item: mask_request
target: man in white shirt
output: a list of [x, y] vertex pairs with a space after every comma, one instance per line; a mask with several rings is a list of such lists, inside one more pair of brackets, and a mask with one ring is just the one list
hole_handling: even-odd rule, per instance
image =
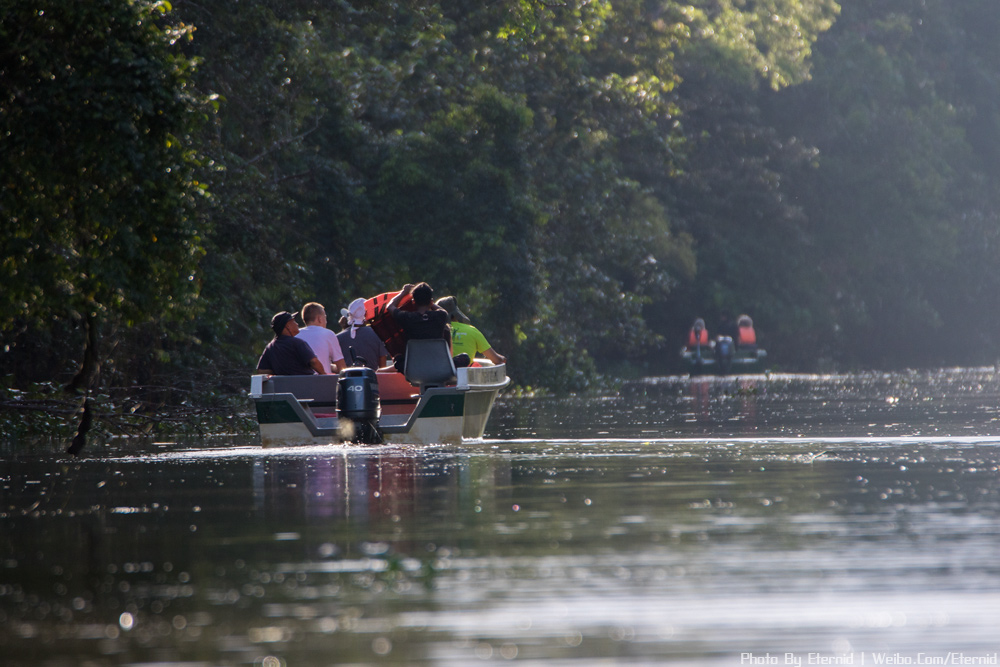
[[327, 319], [325, 308], [319, 303], [311, 302], [302, 307], [301, 316], [306, 326], [301, 328], [296, 337], [305, 340], [315, 352], [317, 358], [327, 374], [338, 373], [346, 367], [341, 346], [336, 334], [327, 327]]

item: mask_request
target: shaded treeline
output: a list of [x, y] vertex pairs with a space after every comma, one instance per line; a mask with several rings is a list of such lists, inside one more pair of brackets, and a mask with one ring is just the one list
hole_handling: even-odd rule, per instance
[[353, 299], [427, 279], [440, 295], [451, 294], [511, 363], [511, 374], [521, 386], [585, 389], [597, 374], [673, 371], [682, 334], [696, 315], [713, 327], [723, 313], [753, 315], [774, 363], [788, 370], [993, 362], [998, 345], [995, 177], [1000, 170], [1000, 14], [987, 0], [835, 3], [831, 0], [651, 2], [645, 0], [446, 2], [315, 0], [46, 3], [0, 0], [0, 145], [3, 179], [0, 195], [1, 369], [13, 384], [55, 379], [79, 387], [187, 382], [237, 390], [267, 340], [270, 315], [317, 299], [333, 313]]

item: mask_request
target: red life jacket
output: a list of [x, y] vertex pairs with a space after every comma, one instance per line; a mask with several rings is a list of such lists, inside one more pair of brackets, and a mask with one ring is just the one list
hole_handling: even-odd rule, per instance
[[[389, 351], [389, 359], [404, 352], [406, 344], [406, 337], [402, 329], [387, 310], [388, 303], [399, 293], [395, 291], [378, 295], [365, 301], [365, 320], [384, 343]], [[399, 304], [399, 308], [405, 311], [412, 310], [416, 307], [412, 300], [412, 295], [406, 295]]]
[[754, 328], [751, 326], [740, 326], [738, 329], [738, 345], [756, 345], [756, 336]]
[[702, 329], [697, 335], [695, 329], [689, 330], [688, 347], [694, 347], [698, 345], [707, 346], [709, 341], [707, 329]]

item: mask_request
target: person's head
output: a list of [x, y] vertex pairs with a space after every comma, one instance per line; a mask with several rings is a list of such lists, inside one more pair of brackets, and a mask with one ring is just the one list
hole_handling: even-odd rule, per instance
[[303, 306], [301, 313], [302, 319], [306, 326], [326, 326], [326, 314], [325, 309], [321, 304], [314, 302], [309, 302]]
[[446, 296], [436, 301], [436, 304], [448, 312], [452, 321], [457, 321], [466, 324], [471, 324], [471, 322], [467, 316], [458, 309], [456, 296]]
[[737, 323], [739, 327], [752, 327], [753, 325], [751, 318], [748, 315], [744, 314], [739, 316]]
[[287, 335], [293, 336], [298, 334], [299, 329], [294, 317], [299, 313], [290, 313], [286, 311], [282, 311], [274, 315], [271, 321], [271, 327], [276, 336]]
[[365, 298], [357, 298], [349, 304], [347, 308], [341, 309], [341, 318], [343, 327], [350, 326], [363, 326], [366, 318]]
[[692, 328], [696, 331], [701, 331], [705, 329], [705, 323], [702, 318], [698, 318], [693, 322]]
[[433, 291], [430, 285], [425, 282], [421, 282], [414, 287], [412, 294], [413, 301], [416, 306], [428, 306], [432, 303], [433, 297]]

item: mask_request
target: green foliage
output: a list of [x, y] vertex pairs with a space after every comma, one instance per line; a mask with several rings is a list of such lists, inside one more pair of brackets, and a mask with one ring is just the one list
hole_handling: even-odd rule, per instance
[[715, 62], [714, 69], [723, 74], [740, 73], [748, 85], [754, 85], [755, 75], [760, 77], [776, 90], [808, 80], [810, 75], [810, 58], [812, 45], [819, 35], [831, 27], [840, 8], [834, 0], [807, 1], [797, 0], [767, 0], [749, 3], [739, 0], [697, 0], [689, 6], [671, 6], [696, 37], [693, 41], [694, 49], [707, 50], [698, 55], [699, 60], [708, 59]]
[[187, 84], [194, 62], [180, 55], [174, 44], [190, 35], [187, 25], [158, 25], [167, 3], [72, 2], [42, 10], [37, 3], [7, 0], [0, 15], [0, 79], [5, 83], [0, 105], [0, 152], [3, 156], [0, 203], [5, 228], [0, 240], [0, 322], [10, 355], [18, 356], [18, 340], [64, 322], [97, 318], [107, 322], [109, 336], [115, 327], [188, 318], [197, 296], [196, 271], [205, 230], [195, 211], [205, 188], [196, 175], [197, 153], [190, 135], [198, 110]]
[[[333, 312], [352, 300], [423, 280], [456, 297], [498, 350], [509, 357], [512, 377], [523, 386], [584, 392], [601, 372], [663, 372], [692, 317], [751, 312], [774, 359], [802, 368], [822, 357], [853, 365], [984, 359], [998, 343], [997, 203], [991, 184], [1000, 165], [998, 17], [988, 0], [836, 4], [833, 0], [703, 0], [651, 3], [640, 0], [470, 2], [263, 0], [238, 7], [222, 0], [71, 4], [44, 11], [22, 0], [4, 0], [0, 17], [0, 148], [4, 152], [0, 257], [3, 369], [29, 379], [61, 377], [80, 361], [85, 323], [95, 316], [113, 348], [104, 381], [130, 385], [169, 375], [233, 389], [265, 344], [271, 314], [316, 299]], [[966, 323], [977, 354], [955, 352], [954, 323]]]
[[[683, 30], [661, 23], [636, 35], [632, 28], [648, 17], [642, 3], [577, 3], [560, 7], [531, 3], [428, 5], [395, 2], [390, 9], [377, 5], [269, 2], [234, 17], [203, 3], [191, 8], [193, 23], [209, 22], [192, 46], [203, 61], [199, 86], [219, 93], [222, 104], [213, 154], [225, 156], [226, 169], [215, 172], [211, 186], [220, 204], [204, 268], [211, 276], [202, 293], [211, 302], [239, 293], [238, 317], [198, 334], [227, 347], [260, 350], [270, 312], [310, 299], [337, 305], [410, 282], [428, 279], [440, 293], [456, 293], [497, 348], [512, 358], [512, 369], [540, 368], [539, 349], [518, 336], [539, 321], [545, 330], [557, 330], [567, 350], [622, 353], [620, 330], [625, 328], [628, 353], [639, 357], [655, 334], [642, 326], [642, 306], [694, 271], [689, 237], [672, 231], [659, 190], [682, 136], [677, 129], [671, 51]], [[535, 306], [545, 284], [561, 286], [542, 311]], [[625, 314], [630, 326], [605, 327]]]
[[[683, 138], [677, 123], [673, 55], [686, 30], [661, 19], [659, 10], [638, 2], [600, 2], [539, 9], [535, 31], [495, 44], [486, 71], [495, 71], [498, 80], [517, 82], [535, 119], [531, 143], [536, 148], [531, 158], [533, 193], [545, 223], [537, 229], [537, 284], [542, 285], [547, 307], [536, 312], [525, 347], [533, 372], [542, 368], [542, 356], [552, 353], [552, 343], [543, 338], [550, 331], [581, 361], [593, 356], [605, 363], [645, 357], [658, 337], [643, 324], [642, 307], [653, 298], [662, 297], [679, 281], [692, 275], [694, 263], [688, 235], [674, 234], [663, 198], [665, 179], [677, 169], [676, 153]], [[546, 384], [540, 373], [530, 380], [535, 384]], [[544, 336], [535, 348], [531, 335]]]
[[[995, 356], [995, 307], [997, 264], [995, 233], [997, 222], [995, 195], [988, 186], [992, 166], [978, 136], [984, 113], [995, 117], [996, 94], [983, 96], [984, 89], [996, 90], [996, 74], [983, 67], [987, 57], [996, 65], [996, 49], [984, 39], [968, 40], [989, 26], [973, 6], [929, 1], [918, 8], [906, 3], [854, 3], [817, 49], [817, 74], [810, 84], [783, 94], [773, 117], [819, 150], [815, 168], [791, 174], [789, 191], [801, 201], [810, 202], [810, 242], [821, 251], [813, 254], [826, 282], [819, 291], [828, 297], [828, 326], [846, 333], [833, 355], [852, 364], [883, 367], [919, 363], [984, 363]], [[961, 344], [955, 339], [959, 329], [970, 334]], [[974, 78], [957, 87], [955, 76]], [[870, 346], [857, 346], [856, 340], [874, 341]]]
[[481, 302], [478, 313], [502, 341], [509, 342], [519, 313], [532, 310], [535, 290], [531, 265], [535, 218], [527, 192], [523, 135], [533, 116], [520, 102], [505, 97], [492, 87], [484, 86], [472, 90], [469, 103], [434, 115], [420, 133], [407, 134], [379, 170], [375, 190], [374, 218], [392, 250], [388, 253], [402, 275], [421, 276], [442, 290], [460, 293], [472, 286], [493, 297]]

